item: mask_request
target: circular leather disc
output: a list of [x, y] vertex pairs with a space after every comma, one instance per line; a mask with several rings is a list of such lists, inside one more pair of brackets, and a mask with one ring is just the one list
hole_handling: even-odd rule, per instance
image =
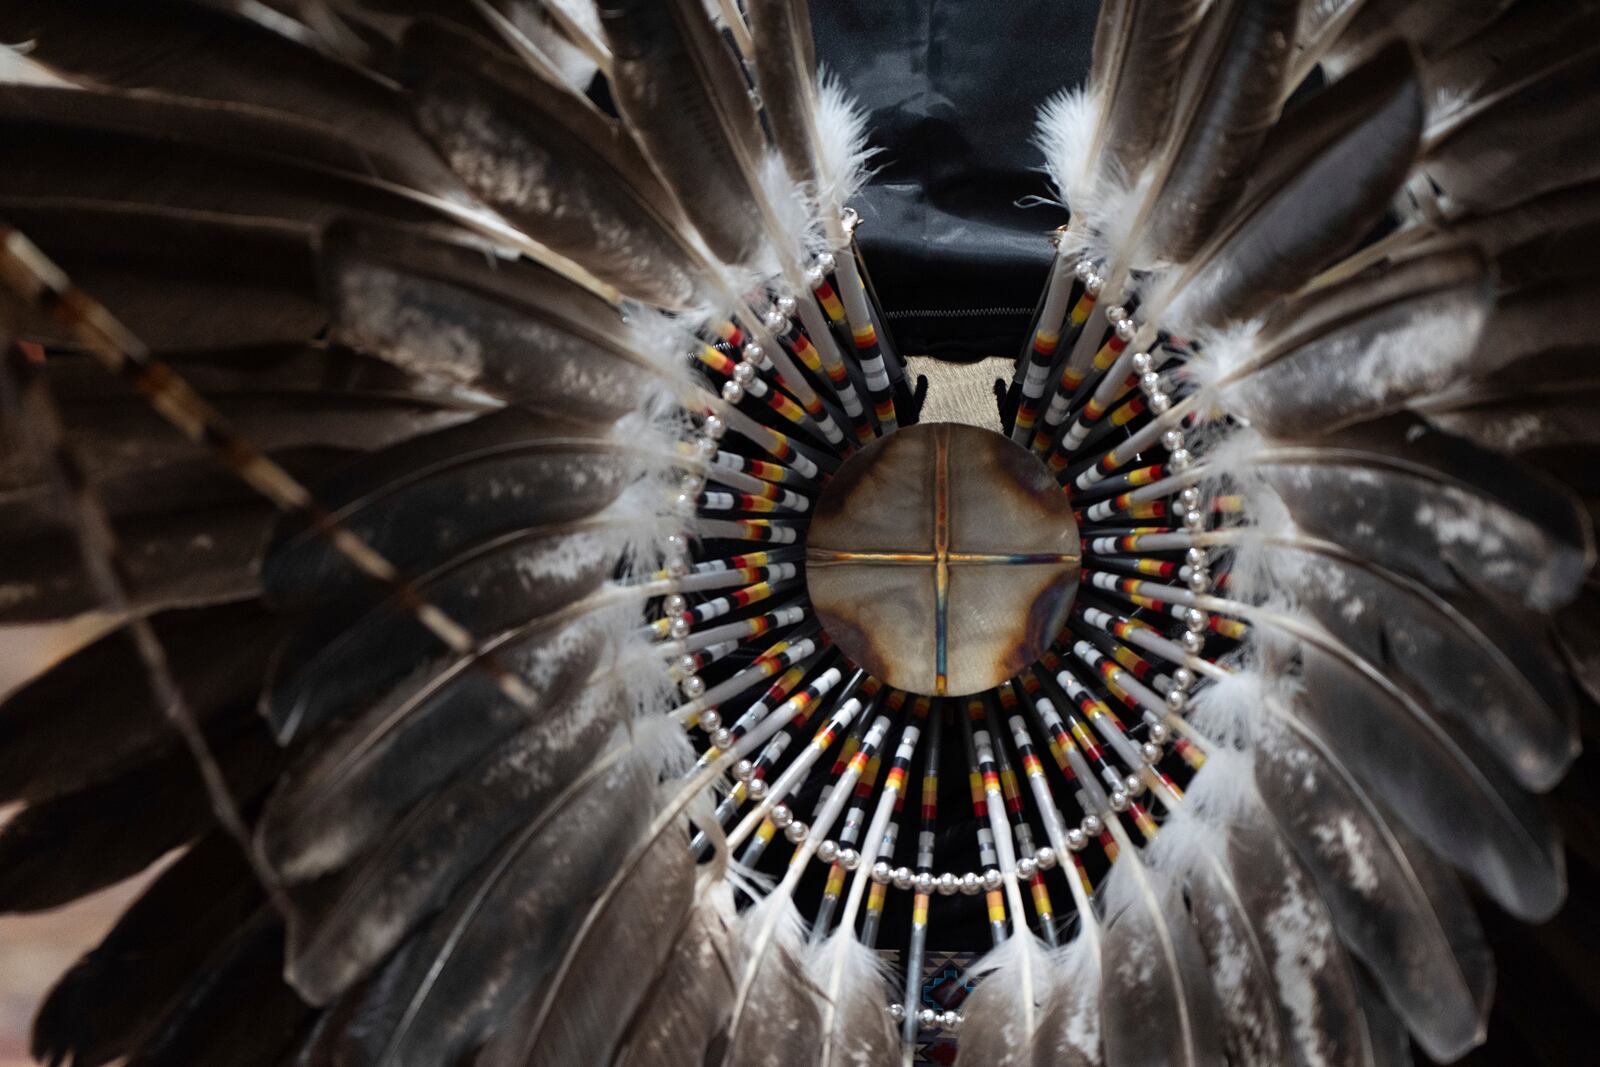
[[807, 582], [812, 604], [829, 636], [851, 660], [891, 686], [919, 694], [962, 695], [990, 689], [1035, 662], [1063, 626], [1077, 588], [1080, 565], [1079, 532], [1068, 495], [1033, 454], [998, 433], [959, 424], [920, 424], [897, 431], [850, 458], [838, 471], [818, 501], [807, 539]]

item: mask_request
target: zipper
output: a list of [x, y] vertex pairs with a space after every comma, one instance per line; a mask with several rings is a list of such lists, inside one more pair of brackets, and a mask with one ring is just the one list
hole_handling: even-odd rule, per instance
[[1031, 316], [1035, 309], [1031, 307], [999, 307], [989, 308], [910, 310], [884, 311], [884, 317], [889, 320], [920, 318], [954, 318], [977, 317], [1018, 316]]

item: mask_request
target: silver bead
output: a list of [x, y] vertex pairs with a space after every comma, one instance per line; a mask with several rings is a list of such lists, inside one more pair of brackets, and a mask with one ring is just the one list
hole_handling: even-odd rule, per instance
[[775, 308], [764, 315], [763, 321], [768, 330], [777, 333], [784, 332], [788, 326], [788, 317], [779, 310]]
[[701, 697], [707, 689], [703, 680], [697, 675], [690, 675], [681, 681], [680, 686], [684, 694], [691, 699]]
[[[981, 884], [986, 891], [994, 891], [1000, 889], [1003, 884], [1003, 877], [1000, 871], [994, 868], [987, 868], [981, 876]], [[1021, 863], [1029, 861], [1025, 858], [1019, 861], [1018, 872], [1021, 876]], [[1030, 875], [1022, 875], [1027, 878]]]
[[[690, 571], [690, 564], [686, 557], [679, 555], [673, 555], [666, 558], [664, 562], [664, 569], [669, 577], [676, 578], [685, 577]], [[671, 634], [676, 638], [680, 639], [687, 635], [687, 631], [681, 634]]]
[[1152, 371], [1153, 367], [1153, 360], [1151, 356], [1148, 352], [1141, 351], [1136, 353], [1132, 356], [1132, 364], [1133, 370], [1141, 375]]
[[1169, 429], [1163, 433], [1161, 439], [1163, 447], [1171, 451], [1182, 447], [1184, 443], [1184, 436], [1181, 430], [1175, 429]]
[[1184, 611], [1184, 621], [1187, 628], [1193, 630], [1202, 630], [1207, 626], [1209, 619], [1205, 612], [1195, 608], [1189, 608]]
[[1207, 556], [1204, 550], [1198, 546], [1192, 546], [1185, 551], [1185, 562], [1192, 567], [1198, 567], [1206, 565], [1208, 561]]
[[692, 472], [687, 472], [679, 479], [679, 486], [682, 491], [689, 493], [698, 494], [705, 488], [705, 476]]
[[1115, 811], [1120, 813], [1126, 811], [1130, 801], [1128, 794], [1123, 790], [1119, 788], [1111, 792], [1109, 801], [1111, 808]]
[[[1195, 675], [1186, 667], [1179, 667], [1173, 672], [1172, 679], [1174, 685], [1181, 689], [1188, 689], [1195, 683]], [[1156, 726], [1152, 726], [1151, 730], [1152, 740], [1160, 740], [1154, 737]], [[1160, 727], [1164, 731], [1166, 727]]]
[[[778, 804], [771, 809], [769, 817], [777, 829], [786, 829], [793, 821], [793, 813], [786, 805]], [[756, 780], [751, 783], [753, 795], [756, 781], [761, 781], [761, 791], [764, 795], [767, 790], [764, 780]]]
[[680, 512], [692, 512], [697, 506], [697, 494], [689, 492], [679, 492], [674, 497], [674, 505]]
[[806, 823], [797, 819], [791, 822], [785, 829], [785, 837], [789, 842], [797, 844], [805, 840], [809, 832], [809, 828]]
[[741, 359], [744, 365], [760, 365], [766, 354], [764, 348], [756, 342], [748, 342], [741, 348]]
[[807, 287], [811, 289], [816, 289], [821, 285], [824, 279], [824, 275], [822, 271], [813, 265], [812, 267], [806, 269], [804, 273], [804, 281]]
[[708, 734], [713, 734], [721, 728], [722, 720], [719, 712], [713, 709], [702, 712], [699, 717], [700, 727]]
[[1146, 741], [1140, 748], [1141, 757], [1147, 764], [1155, 764], [1161, 759], [1163, 754], [1161, 746], [1154, 741]]
[[818, 255], [815, 261], [815, 266], [825, 274], [831, 274], [836, 269], [837, 263], [834, 255], [830, 252], [824, 251]]
[[887, 885], [891, 880], [893, 873], [893, 869], [887, 861], [880, 860], [875, 863], [870, 871], [870, 876], [873, 882], [880, 885]]
[[[768, 795], [770, 788], [766, 780], [759, 778], [752, 778], [747, 784], [747, 792], [750, 799], [758, 802], [764, 799]], [[792, 819], [792, 814], [787, 807], [780, 805], [771, 810], [770, 816], [779, 829], [786, 827]], [[778, 821], [780, 811], [782, 820]]]
[[1023, 880], [1031, 880], [1038, 870], [1037, 862], [1032, 857], [1022, 857], [1017, 862], [1016, 870], [1019, 878]]
[[681, 675], [688, 675], [693, 673], [697, 670], [699, 665], [696, 657], [688, 653], [677, 658], [674, 663], [674, 669]]
[[703, 434], [715, 440], [720, 440], [726, 432], [726, 422], [717, 415], [708, 415], [704, 420], [701, 427]]
[[724, 728], [715, 732], [712, 736], [712, 745], [719, 750], [727, 750], [732, 748], [735, 743], [735, 739], [731, 730]]
[[678, 616], [669, 623], [669, 634], [673, 639], [680, 640], [687, 638], [691, 632], [692, 626], [690, 620], [682, 616]]
[[680, 615], [687, 610], [687, 600], [682, 594], [674, 593], [667, 596], [663, 602], [663, 609], [666, 615], [671, 616]]
[[[1055, 849], [1048, 845], [1039, 848], [1036, 852], [1034, 858], [1040, 870], [1049, 870], [1057, 866], [1058, 858]], [[1070, 846], [1070, 830], [1068, 836]]]
[[954, 1031], [958, 1029], [960, 1024], [960, 1016], [955, 1010], [946, 1010], [940, 1014], [939, 1019], [941, 1027], [947, 1031]]
[[930, 1030], [938, 1028], [939, 1013], [930, 1008], [923, 1008], [918, 1011], [917, 1019], [919, 1027], [925, 1030]]
[[1104, 829], [1104, 825], [1098, 816], [1094, 814], [1089, 814], [1082, 819], [1081, 828], [1086, 836], [1091, 837], [1097, 837]]
[[1188, 630], [1180, 640], [1184, 650], [1192, 654], [1197, 654], [1202, 651], [1206, 638], [1204, 633], [1196, 630]]
[[697, 454], [703, 459], [711, 459], [718, 450], [718, 443], [709, 437], [701, 436], [694, 439], [694, 447]]
[[787, 319], [793, 316], [797, 309], [797, 300], [792, 296], [786, 294], [778, 297], [775, 301], [775, 309]]
[[1145, 782], [1136, 774], [1130, 774], [1125, 777], [1123, 785], [1123, 790], [1131, 797], [1137, 797], [1142, 795], [1146, 790]]
[[747, 361], [735, 366], [732, 373], [733, 380], [747, 387], [756, 376], [756, 367]]
[[1169, 460], [1169, 465], [1174, 472], [1182, 472], [1188, 469], [1192, 465], [1193, 459], [1192, 453], [1187, 448], [1179, 448], [1172, 451]]
[[1161, 380], [1159, 374], [1152, 370], [1147, 370], [1140, 374], [1139, 383], [1140, 388], [1147, 393], [1153, 393], [1159, 388]]
[[742, 759], [737, 762], [732, 770], [732, 774], [736, 781], [748, 783], [754, 776], [754, 765], [749, 759]]
[[1192, 570], [1187, 580], [1187, 584], [1190, 590], [1197, 593], [1204, 593], [1210, 589], [1211, 581], [1209, 572], [1204, 569], [1196, 569]]
[[984, 889], [984, 878], [976, 872], [965, 872], [960, 879], [960, 892], [965, 895], [976, 895]]
[[946, 896], [954, 895], [959, 890], [960, 880], [953, 872], [945, 872], [938, 876], [936, 888], [939, 893]]
[[1150, 725], [1148, 729], [1148, 734], [1150, 741], [1159, 745], [1165, 741], [1170, 735], [1169, 728], [1163, 723], [1158, 722]]
[[1079, 259], [1074, 266], [1074, 276], [1080, 281], [1084, 281], [1088, 279], [1093, 272], [1092, 264], [1086, 259]]
[[1187, 694], [1183, 691], [1176, 688], [1172, 688], [1166, 694], [1165, 701], [1167, 706], [1171, 711], [1176, 712], [1181, 711], [1185, 706], [1187, 702]]
[[893, 885], [900, 890], [909, 890], [913, 884], [915, 876], [908, 866], [899, 866], [894, 869], [891, 876]]
[[1097, 273], [1092, 273], [1085, 281], [1085, 287], [1086, 291], [1089, 295], [1098, 297], [1102, 290], [1104, 285], [1104, 278]]
[[854, 871], [859, 867], [861, 860], [859, 852], [852, 848], [840, 848], [837, 859], [840, 865], [845, 871]]
[[1123, 318], [1115, 322], [1115, 332], [1117, 337], [1125, 342], [1132, 342], [1137, 332], [1137, 326], [1131, 318]]
[[730, 380], [724, 383], [721, 390], [721, 395], [724, 400], [730, 403], [739, 403], [744, 398], [745, 392], [744, 388], [739, 382]]
[[1201, 499], [1201, 494], [1199, 489], [1194, 486], [1190, 486], [1183, 489], [1179, 495], [1180, 500], [1186, 509], [1193, 509], [1199, 506]]
[[1087, 846], [1087, 836], [1082, 829], [1075, 827], [1068, 830], [1066, 834], [1067, 844], [1069, 849], [1074, 852], [1081, 851]]
[[913, 883], [916, 892], [926, 895], [931, 893], [935, 886], [935, 879], [931, 872], [919, 872], [914, 876]]
[[1206, 521], [1205, 515], [1203, 511], [1197, 509], [1187, 512], [1184, 516], [1184, 528], [1192, 532], [1196, 532], [1204, 529]]
[[816, 854], [818, 860], [825, 864], [832, 864], [839, 856], [839, 845], [834, 840], [825, 840], [817, 847]]
[[1125, 319], [1129, 316], [1125, 307], [1121, 305], [1112, 305], [1106, 309], [1107, 319], [1111, 322], [1115, 323]]
[[905, 1009], [903, 1005], [899, 1003], [891, 1003], [887, 1009], [892, 1020], [898, 1023], [903, 1021], [905, 1017]]
[[1171, 398], [1166, 392], [1154, 392], [1149, 396], [1148, 405], [1150, 410], [1156, 414], [1163, 414], [1171, 408]]

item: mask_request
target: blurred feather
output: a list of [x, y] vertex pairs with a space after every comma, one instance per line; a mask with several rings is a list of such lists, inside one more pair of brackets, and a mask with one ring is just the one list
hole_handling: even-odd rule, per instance
[[734, 994], [735, 965], [731, 935], [735, 916], [728, 884], [704, 886], [667, 964], [632, 1020], [615, 1062], [617, 1067], [672, 1067], [705, 1063], [715, 1034], [725, 1026]]
[[[324, 506], [406, 574], [479, 541], [533, 527], [582, 519], [608, 506], [632, 479], [633, 464], [605, 439], [606, 427], [507, 409], [458, 426], [420, 436], [340, 466], [315, 487]], [[261, 572], [268, 602], [277, 609], [347, 597], [366, 588], [366, 579], [304, 519], [282, 522]]]
[[1394, 417], [1302, 443], [1273, 444], [1250, 458], [1301, 528], [1379, 566], [1418, 578], [1439, 592], [1478, 589], [1512, 597], [1535, 611], [1551, 611], [1570, 601], [1595, 557], [1591, 530], [1567, 491], [1529, 468], [1428, 428], [1411, 417]]
[[[1102, 948], [1101, 1029], [1107, 1067], [1133, 1067], [1157, 1062], [1194, 1067], [1225, 1062], [1216, 998], [1202, 949], [1188, 918], [1179, 887], [1166, 875], [1148, 868], [1118, 822], [1106, 823], [1118, 840], [1118, 856], [1107, 886], [1107, 914]], [[1153, 1019], [1165, 1020], [1162, 1026], [1147, 1025]]]
[[[188, 751], [175, 745], [118, 771], [116, 775], [26, 807], [0, 828], [0, 911], [34, 912], [56, 907], [127, 878], [209, 829], [214, 818], [200, 775]], [[246, 802], [270, 783], [281, 765], [280, 753], [249, 707], [236, 707], [228, 714], [215, 715], [206, 725], [206, 734], [231, 793]]]
[[594, 683], [563, 704], [553, 704], [507, 742], [493, 749], [471, 769], [431, 792], [373, 846], [327, 884], [312, 884], [289, 920], [287, 978], [313, 1003], [328, 1003], [380, 962], [429, 914], [446, 906], [456, 888], [515, 830], [531, 821], [582, 772], [587, 759], [627, 714], [620, 692]]
[[612, 87], [617, 106], [652, 163], [716, 258], [729, 265], [748, 265], [775, 234], [769, 225], [762, 182], [764, 138], [740, 68], [706, 13], [703, 0], [627, 0], [601, 8], [601, 24], [615, 58]]
[[1482, 99], [1447, 118], [1441, 130], [1430, 131], [1430, 140], [1406, 189], [1413, 210], [1425, 218], [1453, 218], [1519, 204], [1541, 194], [1600, 177], [1600, 149], [1594, 145], [1591, 102], [1600, 82], [1600, 67], [1592, 52], [1576, 54], [1568, 63]]
[[562, 708], [587, 681], [606, 648], [606, 620], [569, 612], [535, 620], [489, 643], [473, 656], [435, 658], [423, 662], [398, 684], [354, 710], [283, 774], [264, 813], [259, 831], [263, 855], [288, 882], [301, 882], [338, 868], [381, 836], [413, 803], [454, 780], [480, 756], [530, 723], [530, 710], [505, 696], [490, 673], [475, 669], [477, 659], [491, 655], [503, 658], [523, 679], [536, 711]]
[[281, 924], [270, 908], [261, 907], [249, 922], [240, 925], [209, 960], [193, 972], [193, 981], [150, 1038], [127, 1061], [128, 1067], [179, 1067], [199, 1063], [225, 1063], [239, 1067], [275, 1067], [308, 1021], [311, 1011], [280, 977], [283, 949]]
[[[34, 802], [76, 791], [174, 747], [176, 739], [146, 681], [144, 669], [130, 636], [120, 628], [78, 651], [9, 696], [0, 708], [0, 798]], [[280, 627], [253, 600], [204, 608], [160, 613], [149, 620], [168, 652], [172, 673], [197, 719], [204, 720], [253, 699], [265, 661], [264, 650]], [[94, 745], [82, 745], [82, 738], [95, 737]]]
[[1171, 115], [1178, 103], [1181, 81], [1172, 74], [1180, 69], [1207, 6], [1198, 0], [1112, 0], [1097, 21], [1088, 91], [1098, 105], [1094, 133], [1088, 138], [1086, 160], [1099, 162], [1104, 179], [1116, 183], [1135, 181], [1166, 136]]
[[[595, 592], [614, 570], [620, 553], [617, 536], [597, 522], [521, 530], [474, 546], [414, 579], [415, 588], [478, 638], [488, 638], [557, 611]], [[327, 627], [308, 623], [277, 652], [262, 700], [263, 710], [281, 741], [321, 725], [356, 701], [403, 678], [414, 665], [438, 653], [438, 642], [393, 596], [350, 619], [336, 618]]]
[[752, 0], [747, 5], [754, 50], [751, 55], [771, 136], [793, 180], [815, 186], [818, 180], [817, 148], [821, 142], [817, 121], [816, 60], [807, 0]]
[[1466, 727], [1529, 791], [1544, 792], [1560, 781], [1579, 749], [1575, 707], [1565, 678], [1525, 616], [1504, 612], [1476, 596], [1457, 595], [1453, 600], [1329, 545], [1287, 548], [1268, 542], [1264, 560], [1282, 589], [1292, 597], [1297, 609], [1313, 617], [1397, 685], [1403, 687], [1421, 707], [1449, 727]]
[[[1472, 738], [1440, 727], [1386, 678], [1331, 639], [1314, 638], [1303, 653], [1305, 693], [1295, 708], [1344, 760], [1354, 765], [1374, 793], [1437, 852], [1475, 876], [1486, 892], [1505, 909], [1532, 922], [1553, 915], [1564, 895], [1564, 866], [1555, 832], [1532, 799], [1509, 782], [1490, 756]], [[1304, 639], [1312, 634], [1302, 624], [1289, 630]]]
[[474, 37], [426, 20], [405, 34], [406, 77], [414, 119], [436, 148], [480, 198], [500, 210], [540, 242], [578, 262], [626, 295], [666, 308], [683, 309], [700, 301], [704, 260], [679, 211], [627, 133], [573, 91], [503, 57]]
[[1379, 986], [1430, 1057], [1448, 1062], [1482, 1041], [1494, 984], [1492, 962], [1469, 901], [1453, 878], [1423, 848], [1381, 811], [1306, 723], [1281, 713], [1276, 721], [1257, 735], [1255, 780], [1272, 813], [1311, 874], [1345, 942], [1370, 967]]
[[311, 1053], [313, 1063], [330, 1062], [378, 1067], [427, 1067], [456, 1060], [506, 1023], [558, 964], [573, 932], [566, 919], [601, 889], [650, 817], [655, 771], [638, 759], [598, 768], [573, 783], [538, 817], [526, 824], [474, 877], [471, 887], [398, 952], [357, 998], [350, 1025], [326, 1030]]
[[[1256, 157], [1275, 122], [1284, 96], [1290, 49], [1302, 0], [1222, 0], [1209, 6], [1184, 60], [1173, 109], [1172, 126], [1152, 188], [1156, 190], [1147, 230], [1141, 226], [1138, 238], [1147, 251], [1140, 261], [1187, 262], [1199, 251], [1244, 191]], [[1141, 108], [1149, 108], [1151, 101], [1139, 101]]]
[[0, 40], [32, 42], [32, 57], [66, 74], [112, 88], [152, 90], [298, 116], [316, 123], [338, 140], [362, 146], [361, 153], [397, 159], [408, 184], [439, 194], [458, 187], [452, 176], [409, 126], [396, 88], [360, 68], [328, 56], [278, 30], [296, 27], [243, 15], [250, 5], [208, 3], [203, 0], [152, 0], [134, 5], [116, 0], [90, 0], [66, 5], [43, 0], [16, 0], [0, 12]]
[[[567, 948], [569, 962], [554, 980], [540, 987], [506, 1027], [486, 1045], [475, 1062], [481, 1067], [562, 1067], [592, 1057], [599, 1062], [610, 1062], [624, 1037], [627, 1023], [646, 1001], [663, 968], [667, 966], [683, 932], [687, 928], [697, 884], [692, 857], [677, 834], [666, 833], [653, 842], [617, 892], [605, 901], [576, 946]], [[619, 970], [615, 963], [626, 955], [629, 965]]]
[[1171, 274], [1150, 297], [1150, 315], [1175, 332], [1192, 334], [1197, 327], [1249, 317], [1263, 309], [1272, 297], [1294, 291], [1326, 263], [1352, 248], [1382, 216], [1389, 197], [1414, 158], [1422, 123], [1422, 93], [1416, 68], [1404, 47], [1394, 46], [1381, 51], [1370, 63], [1318, 94], [1284, 117], [1264, 142], [1250, 180], [1233, 211], [1189, 265]]
[[1051, 978], [1056, 975], [1042, 942], [1029, 931], [1019, 931], [978, 959], [968, 971], [979, 983], [962, 1005], [971, 1026], [963, 1029], [958, 1064], [991, 1064], [995, 1067], [1026, 1067], [1038, 1058], [1046, 1008], [1056, 994]]
[[429, 380], [476, 388], [506, 401], [564, 418], [591, 418], [608, 423], [673, 386], [687, 385], [687, 360], [677, 367], [639, 355], [640, 341], [611, 305], [551, 272], [498, 256], [480, 245], [435, 239], [421, 233], [346, 223], [325, 232], [321, 240], [323, 284], [333, 316], [332, 337], [351, 348], [374, 355]]
[[157, 1025], [189, 981], [222, 942], [257, 913], [264, 898], [235, 842], [214, 830], [203, 837], [156, 878], [118, 920], [115, 926], [54, 985], [40, 1006], [34, 1025], [31, 1050], [36, 1059], [51, 1064], [70, 1062], [77, 1067], [96, 1067], [131, 1053]]

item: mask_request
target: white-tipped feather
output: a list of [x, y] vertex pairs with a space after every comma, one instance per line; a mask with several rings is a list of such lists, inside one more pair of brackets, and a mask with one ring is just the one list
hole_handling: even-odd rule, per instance
[[821, 209], [836, 215], [858, 195], [872, 173], [869, 163], [878, 151], [867, 142], [867, 115], [846, 91], [842, 82], [828, 70], [819, 73], [817, 126], [820, 143], [817, 147], [818, 186], [816, 193]]

